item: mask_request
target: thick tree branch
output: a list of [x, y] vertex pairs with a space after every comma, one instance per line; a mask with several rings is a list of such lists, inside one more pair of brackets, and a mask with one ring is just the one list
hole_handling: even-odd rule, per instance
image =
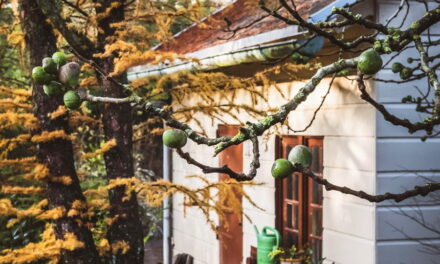
[[275, 114], [267, 116], [262, 120], [256, 123], [251, 123], [242, 128], [238, 134], [233, 137], [228, 141], [219, 143], [215, 147], [215, 153], [217, 154], [226, 148], [230, 146], [239, 144], [249, 139], [251, 134], [254, 134], [258, 136], [263, 134], [267, 130], [276, 124], [284, 122], [290, 112], [296, 109], [300, 104], [306, 100], [309, 94], [313, 92], [322, 79], [330, 74], [334, 74], [344, 69], [356, 67], [357, 63], [356, 59], [348, 59], [344, 60], [340, 60], [332, 64], [320, 68], [316, 73], [298, 92], [294, 97], [294, 98], [280, 108]]

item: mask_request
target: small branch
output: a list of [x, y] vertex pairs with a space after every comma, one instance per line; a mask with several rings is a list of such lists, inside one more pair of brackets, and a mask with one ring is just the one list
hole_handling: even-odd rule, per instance
[[422, 186], [416, 186], [412, 189], [401, 193], [388, 193], [377, 195], [372, 195], [367, 193], [363, 191], [357, 191], [352, 189], [345, 186], [339, 186], [331, 183], [327, 180], [317, 176], [308, 170], [308, 171], [303, 172], [306, 176], [310, 178], [319, 184], [323, 185], [327, 191], [338, 191], [342, 193], [352, 195], [362, 199], [378, 203], [387, 200], [393, 200], [397, 202], [400, 202], [406, 199], [417, 196], [425, 196], [432, 192], [440, 190], [440, 183], [429, 183]]
[[429, 84], [434, 88], [435, 92], [435, 100], [433, 112], [437, 117], [440, 113], [440, 84], [438, 80], [437, 76], [435, 72], [432, 68], [430, 68], [428, 64], [429, 58], [427, 53], [424, 48], [419, 36], [414, 36], [414, 40], [416, 48], [418, 51], [420, 55], [420, 65], [423, 72], [428, 76]]
[[318, 113], [322, 107], [326, 99], [329, 94], [334, 81], [336, 77], [335, 73], [332, 78], [328, 87], [327, 91], [324, 96], [323, 96], [319, 106], [318, 107], [314, 112], [312, 117], [308, 124], [303, 129], [297, 130], [292, 130], [292, 132], [297, 133], [301, 132], [305, 132], [307, 129], [311, 127], [315, 120]]
[[238, 181], [245, 181], [252, 180], [256, 176], [258, 168], [260, 167], [259, 156], [260, 158], [259, 149], [259, 145], [257, 137], [252, 137], [251, 139], [253, 147], [253, 159], [250, 166], [250, 170], [248, 174], [240, 173], [236, 172], [231, 169], [226, 165], [219, 167], [211, 167], [203, 164], [197, 161], [191, 157], [189, 153], [185, 153], [180, 149], [176, 149], [177, 154], [184, 159], [190, 164], [194, 165], [200, 168], [205, 173], [221, 173], [229, 175], [232, 178]]
[[134, 101], [133, 97], [129, 96], [130, 97], [121, 98], [103, 97], [95, 96], [88, 94], [85, 90], [81, 89], [80, 88], [77, 92], [81, 99], [93, 102], [109, 103], [118, 104], [134, 102]]
[[394, 125], [402, 126], [408, 129], [409, 133], [413, 133], [419, 130], [425, 130], [429, 133], [431, 133], [435, 125], [440, 124], [440, 119], [435, 119], [431, 122], [419, 122], [413, 123], [406, 119], [402, 119], [392, 114], [381, 104], [377, 102], [370, 96], [366, 90], [365, 84], [363, 78], [363, 74], [359, 74], [357, 80], [358, 88], [361, 93], [361, 99], [367, 102], [376, 108], [382, 115], [386, 121], [388, 121]]
[[206, 145], [211, 146], [230, 140], [230, 137], [221, 137], [212, 139], [200, 135], [191, 128], [186, 124], [178, 121], [172, 117], [172, 112], [162, 108], [156, 107], [150, 102], [145, 104], [145, 111], [149, 112], [160, 117], [165, 121], [168, 126], [178, 129], [183, 130], [187, 135], [190, 139], [197, 143]]

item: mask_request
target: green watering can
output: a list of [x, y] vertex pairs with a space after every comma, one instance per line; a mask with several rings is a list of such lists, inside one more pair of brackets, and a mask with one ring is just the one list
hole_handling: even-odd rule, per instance
[[[260, 234], [257, 227], [254, 224], [254, 228], [257, 236], [257, 264], [274, 264], [276, 260], [271, 260], [271, 259], [268, 255], [272, 250], [278, 248], [279, 246], [280, 239], [280, 235], [278, 231], [274, 228], [267, 226], [263, 227]], [[271, 231], [271, 233], [267, 233], [267, 229]]]

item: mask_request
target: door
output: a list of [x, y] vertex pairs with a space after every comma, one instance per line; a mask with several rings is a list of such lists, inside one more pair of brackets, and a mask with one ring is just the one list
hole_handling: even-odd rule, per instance
[[[220, 220], [219, 227], [220, 259], [220, 264], [238, 264], [242, 263], [243, 253], [243, 238], [242, 217], [232, 213], [225, 212], [225, 218]], [[233, 170], [237, 172], [242, 172], [243, 166], [243, 147], [241, 143], [240, 145], [232, 146], [226, 149], [219, 154], [219, 165], [221, 166], [226, 164]], [[238, 133], [238, 127], [232, 126], [220, 125], [218, 129], [218, 136], [233, 136]], [[219, 181], [229, 179], [229, 176], [224, 174], [219, 174]], [[241, 201], [243, 197], [236, 197]], [[226, 206], [228, 202], [226, 199]]]

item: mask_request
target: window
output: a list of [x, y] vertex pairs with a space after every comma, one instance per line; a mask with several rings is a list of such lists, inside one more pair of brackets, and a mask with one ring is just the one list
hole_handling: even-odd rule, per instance
[[[299, 173], [294, 173], [289, 177], [280, 180], [276, 180], [276, 227], [281, 232], [283, 247], [290, 247], [293, 245], [300, 249], [306, 247], [312, 248], [314, 254], [314, 262], [322, 257], [322, 210], [323, 190], [322, 186], [316, 183], [311, 179]], [[308, 146], [312, 152], [314, 158], [310, 169], [317, 175], [322, 178], [323, 168], [323, 141], [322, 137], [286, 136], [278, 139], [277, 146], [277, 158], [287, 158], [289, 151], [296, 145], [300, 144]]]

